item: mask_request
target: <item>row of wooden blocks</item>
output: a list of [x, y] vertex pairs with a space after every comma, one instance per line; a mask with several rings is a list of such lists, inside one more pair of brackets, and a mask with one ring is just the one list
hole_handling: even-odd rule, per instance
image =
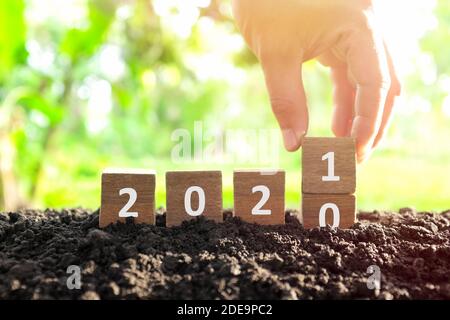
[[[356, 186], [355, 150], [354, 141], [349, 138], [306, 138], [303, 145], [302, 208], [303, 224], [305, 228], [329, 225], [344, 228], [350, 227], [355, 222], [355, 199], [354, 194]], [[102, 188], [100, 222], [100, 228], [119, 221], [125, 222], [126, 217], [133, 217], [136, 223], [155, 224], [155, 172], [150, 170], [117, 170], [105, 170], [102, 175]], [[186, 220], [201, 216], [219, 222], [223, 221], [222, 194], [222, 171], [168, 171], [166, 175], [166, 226], [176, 226]], [[233, 175], [234, 195], [234, 215], [247, 222], [263, 224], [285, 224], [285, 172], [281, 170], [272, 171], [250, 170], [236, 170]]]

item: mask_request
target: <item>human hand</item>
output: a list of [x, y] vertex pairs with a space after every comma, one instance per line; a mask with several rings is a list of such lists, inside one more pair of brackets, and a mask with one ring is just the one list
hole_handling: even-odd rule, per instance
[[391, 57], [380, 30], [378, 18], [374, 12], [372, 0], [233, 0], [233, 11], [237, 24], [247, 43], [260, 61], [264, 74], [272, 108], [282, 131], [285, 148], [290, 151], [296, 151], [301, 145], [308, 128], [308, 112], [306, 98], [301, 77], [302, 63], [316, 57], [322, 64], [330, 67], [334, 88], [334, 111], [332, 123], [332, 130], [336, 136], [353, 136], [356, 141], [357, 158], [359, 162], [363, 161], [377, 145], [385, 133], [390, 120], [395, 99], [400, 93], [401, 87], [395, 71]]

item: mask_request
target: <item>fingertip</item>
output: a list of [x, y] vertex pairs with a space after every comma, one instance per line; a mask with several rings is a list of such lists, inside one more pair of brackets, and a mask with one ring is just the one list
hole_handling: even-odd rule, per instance
[[366, 144], [362, 143], [356, 139], [356, 155], [357, 163], [360, 164], [361, 164], [367, 161], [370, 157], [374, 149], [373, 148], [372, 143], [370, 143]]
[[332, 125], [332, 131], [336, 138], [337, 137], [347, 137], [350, 135], [351, 127], [351, 121], [349, 121], [346, 123], [345, 123], [334, 121]]
[[306, 131], [300, 131], [297, 135], [297, 136], [299, 143], [299, 147], [301, 147], [303, 145], [304, 139], [306, 135]]
[[284, 144], [286, 150], [291, 152], [297, 150], [299, 147], [297, 139], [295, 133], [292, 129], [283, 129], [282, 132]]
[[295, 130], [291, 129], [283, 129], [282, 132], [285, 149], [290, 152], [291, 152], [295, 151], [299, 149], [303, 142], [303, 139], [306, 133], [307, 132], [303, 131], [297, 133]]
[[383, 133], [378, 133], [380, 134], [376, 137], [374, 142], [372, 148], [375, 148], [379, 146], [384, 140], [385, 134]]
[[356, 143], [356, 157], [357, 161], [359, 164], [364, 162], [368, 157], [368, 156], [370, 153], [370, 148], [367, 147], [367, 145], [363, 144], [356, 138], [355, 137]]
[[356, 117], [351, 130], [351, 136], [355, 139], [356, 147], [356, 152], [357, 162], [360, 164], [366, 161], [369, 157], [372, 151], [373, 141], [374, 140], [373, 135], [373, 130], [370, 129], [370, 125], [369, 127], [362, 118]]
[[358, 164], [362, 164], [370, 157], [365, 153], [360, 153], [362, 154], [357, 154], [357, 162]]

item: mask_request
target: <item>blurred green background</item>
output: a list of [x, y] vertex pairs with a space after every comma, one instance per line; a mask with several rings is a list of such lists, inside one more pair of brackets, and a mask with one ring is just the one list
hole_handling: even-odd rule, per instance
[[[264, 155], [249, 154], [251, 160], [222, 163], [210, 160], [173, 163], [171, 155], [175, 142], [170, 138], [175, 129], [184, 128], [192, 132], [196, 121], [201, 121], [203, 128], [219, 136], [232, 129], [276, 129], [277, 125], [271, 113], [261, 71], [254, 57], [247, 49], [233, 23], [229, 1], [191, 0], [27, 0], [0, 0], [0, 210], [13, 210], [20, 207], [53, 207], [78, 206], [98, 208], [100, 200], [100, 175], [105, 167], [143, 167], [157, 170], [157, 204], [165, 204], [164, 172], [173, 169], [219, 168], [224, 172], [224, 206], [232, 206], [232, 168], [265, 166]], [[403, 95], [398, 102], [394, 121], [386, 140], [369, 161], [358, 168], [358, 207], [362, 209], [397, 209], [408, 205], [421, 210], [441, 210], [450, 208], [450, 4], [449, 0], [417, 1], [386, 1], [380, 5], [403, 83]], [[311, 116], [310, 136], [330, 136], [332, 92], [328, 69], [309, 61], [303, 69]], [[298, 208], [300, 203], [300, 152], [288, 153], [283, 150], [280, 136], [277, 131], [279, 166], [287, 171], [287, 207]]]

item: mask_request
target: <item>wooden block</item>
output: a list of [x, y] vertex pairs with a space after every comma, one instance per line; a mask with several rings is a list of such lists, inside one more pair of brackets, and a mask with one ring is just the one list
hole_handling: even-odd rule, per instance
[[331, 225], [334, 227], [345, 228], [349, 228], [355, 223], [356, 215], [355, 209], [356, 207], [356, 199], [354, 195], [320, 194], [303, 194], [302, 205], [303, 226], [308, 229], [320, 226], [321, 214], [326, 221], [322, 221], [322, 226]]
[[233, 175], [234, 193], [234, 214], [243, 220], [251, 223], [255, 223], [267, 225], [274, 224], [285, 224], [285, 171], [277, 171], [241, 170], [236, 170]]
[[155, 224], [155, 171], [150, 170], [130, 169], [106, 169], [102, 175], [101, 206], [99, 223], [100, 229], [118, 221], [125, 222], [126, 217], [134, 217], [135, 223]]
[[166, 226], [180, 225], [182, 221], [191, 219], [200, 216], [219, 222], [223, 222], [222, 201], [222, 175], [221, 171], [173, 171], [171, 172], [166, 172], [166, 205], [167, 209], [166, 218]]
[[350, 138], [305, 138], [302, 147], [302, 193], [325, 194], [351, 194], [355, 193], [356, 185], [356, 168], [355, 145], [354, 139]]

